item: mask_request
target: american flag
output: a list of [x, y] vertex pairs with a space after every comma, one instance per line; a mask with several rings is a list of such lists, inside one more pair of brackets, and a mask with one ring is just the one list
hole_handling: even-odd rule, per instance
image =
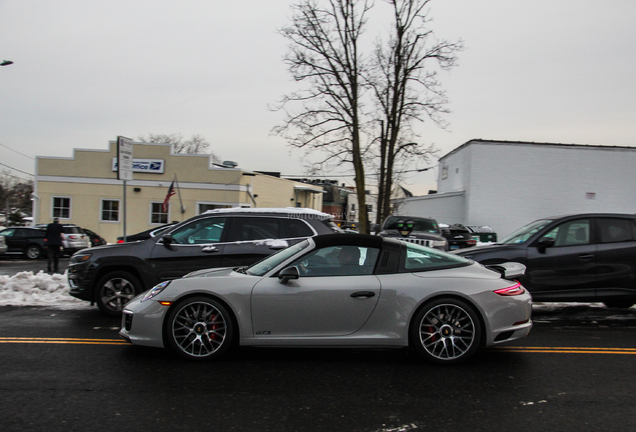
[[174, 185], [175, 181], [173, 180], [170, 186], [162, 206], [163, 213], [167, 213], [168, 208], [168, 204], [171, 196], [175, 195], [175, 190]]

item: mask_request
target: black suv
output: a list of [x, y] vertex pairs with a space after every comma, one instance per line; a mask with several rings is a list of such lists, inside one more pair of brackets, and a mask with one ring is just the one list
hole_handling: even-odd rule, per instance
[[37, 259], [41, 257], [45, 254], [45, 231], [41, 229], [29, 227], [11, 227], [0, 231], [0, 235], [4, 236], [7, 247], [7, 253], [19, 253], [23, 254], [30, 259]]
[[438, 249], [444, 251], [448, 250], [448, 241], [443, 237], [441, 229], [436, 220], [431, 218], [392, 215], [387, 218], [379, 228], [377, 225], [373, 228], [379, 236], [396, 238], [405, 241], [421, 245]]
[[574, 215], [550, 217], [535, 221], [519, 229], [495, 245], [463, 249], [454, 253], [487, 265], [511, 261], [522, 263], [527, 267], [522, 283], [531, 293], [534, 301], [602, 302], [611, 307], [628, 307], [636, 303], [636, 215], [624, 214], [578, 214]]
[[448, 225], [441, 224], [442, 235], [447, 239], [449, 246], [449, 250], [454, 250], [476, 246], [477, 243], [469, 229], [460, 224]]
[[304, 238], [320, 234], [342, 232], [332, 221], [332, 216], [315, 210], [295, 209], [234, 208], [212, 210], [171, 227], [154, 238], [128, 243], [100, 246], [78, 252], [72, 256], [68, 270], [68, 277], [72, 296], [97, 304], [101, 311], [109, 315], [120, 314], [125, 303], [140, 293], [163, 281], [178, 278], [193, 271], [208, 268], [247, 266], [276, 251], [298, 242]]

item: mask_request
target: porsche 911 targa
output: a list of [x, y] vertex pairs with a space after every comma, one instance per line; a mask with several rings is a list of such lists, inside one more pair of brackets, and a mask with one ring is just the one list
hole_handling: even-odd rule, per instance
[[459, 363], [471, 357], [480, 346], [490, 346], [527, 336], [531, 328], [531, 296], [515, 279], [523, 274], [525, 267], [517, 263], [505, 263], [489, 268], [473, 261], [438, 250], [389, 238], [349, 234], [328, 234], [309, 238], [247, 267], [201, 270], [175, 280], [162, 282], [125, 305], [120, 335], [134, 344], [170, 348], [183, 357], [194, 360], [212, 360], [218, 358], [232, 345], [271, 347], [335, 347], [412, 348], [429, 361], [445, 364]]

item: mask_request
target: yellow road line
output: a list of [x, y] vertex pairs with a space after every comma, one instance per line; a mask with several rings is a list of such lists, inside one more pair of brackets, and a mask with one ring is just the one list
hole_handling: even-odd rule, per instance
[[496, 348], [491, 348], [490, 351], [503, 352], [551, 353], [574, 353], [597, 354], [636, 354], [636, 348], [611, 348], [589, 347], [498, 347]]
[[93, 344], [116, 345], [126, 345], [130, 343], [122, 339], [92, 339], [70, 338], [42, 338], [20, 337], [0, 337], [0, 343], [31, 343], [54, 344]]

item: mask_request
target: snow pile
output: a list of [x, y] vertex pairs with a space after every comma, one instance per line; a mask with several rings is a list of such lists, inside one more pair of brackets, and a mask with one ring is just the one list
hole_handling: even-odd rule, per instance
[[50, 275], [41, 271], [36, 274], [30, 271], [26, 271], [17, 273], [13, 276], [0, 275], [0, 306], [51, 306], [63, 309], [81, 309], [89, 307], [89, 303], [70, 296], [69, 292], [70, 288], [68, 284], [66, 275], [58, 274]]

